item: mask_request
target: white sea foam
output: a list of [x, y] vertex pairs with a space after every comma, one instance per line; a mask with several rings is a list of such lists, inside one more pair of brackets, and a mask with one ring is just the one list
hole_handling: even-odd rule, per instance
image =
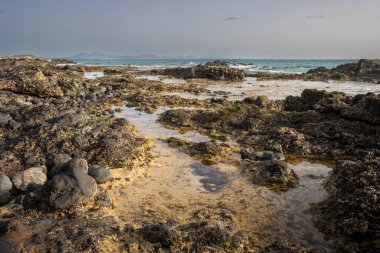
[[335, 81], [325, 82], [317, 81], [319, 82], [296, 80], [283, 80], [257, 81], [257, 78], [248, 77], [243, 83], [219, 84], [214, 84], [207, 88], [212, 91], [226, 91], [231, 93], [228, 99], [231, 100], [240, 100], [246, 97], [256, 96], [260, 96], [262, 95], [267, 96], [271, 99], [283, 99], [290, 95], [299, 96], [304, 89], [314, 89], [343, 92], [348, 95], [354, 95], [372, 92], [376, 94], [380, 94], [380, 84], [376, 84], [360, 82], [339, 82]]
[[89, 79], [94, 79], [99, 78], [104, 76], [104, 73], [102, 72], [85, 72], [84, 74], [84, 78]]

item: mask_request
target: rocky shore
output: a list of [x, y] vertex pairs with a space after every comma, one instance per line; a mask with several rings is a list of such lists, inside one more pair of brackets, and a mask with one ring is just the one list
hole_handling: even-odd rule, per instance
[[194, 67], [184, 68], [180, 67], [174, 68], [168, 68], [153, 70], [147, 73], [162, 75], [169, 75], [178, 78], [188, 79], [201, 78], [205, 78], [215, 80], [232, 81], [236, 82], [244, 80], [245, 75], [243, 71], [238, 69], [230, 68], [227, 62], [218, 61], [214, 61], [203, 65], [199, 65]]
[[[258, 244], [239, 227], [234, 213], [227, 208], [197, 210], [186, 222], [173, 219], [152, 219], [137, 227], [122, 221], [113, 210], [117, 204], [109, 195], [109, 190], [118, 184], [128, 184], [148, 169], [153, 159], [151, 152], [152, 141], [142, 137], [128, 120], [116, 117], [115, 105], [126, 105], [151, 114], [163, 107], [170, 107], [159, 116], [159, 122], [167, 128], [182, 132], [192, 131], [208, 136], [211, 140], [204, 142], [194, 142], [172, 137], [161, 139], [169, 146], [189, 155], [195, 160], [206, 165], [229, 163], [237, 166], [250, 183], [266, 187], [280, 194], [300, 186], [300, 178], [286, 161], [290, 157], [322, 160], [335, 166], [324, 184], [329, 196], [324, 201], [312, 205], [309, 210], [317, 227], [332, 240], [338, 252], [375, 252], [379, 251], [380, 208], [380, 96], [372, 93], [348, 96], [343, 93], [307, 89], [299, 96], [290, 96], [283, 100], [271, 100], [264, 96], [246, 98], [240, 101], [231, 101], [225, 98], [198, 99], [166, 94], [170, 92], [186, 92], [191, 94], [228, 95], [222, 91], [213, 92], [206, 88], [214, 82], [238, 82], [243, 80], [246, 74], [224, 62], [215, 62], [188, 68], [167, 68], [147, 72], [128, 67], [111, 68], [68, 65], [69, 61], [27, 57], [0, 57], [0, 231], [1, 245], [12, 252], [318, 252], [288, 238], [281, 238], [266, 245]], [[331, 70], [320, 68], [301, 75], [255, 74], [260, 79], [342, 80], [380, 83], [380, 64], [376, 61], [363, 60], [356, 64], [343, 65]], [[145, 79], [146, 74], [186, 79], [187, 83], [177, 84]], [[106, 76], [94, 79], [84, 79], [84, 72], [102, 71]], [[115, 176], [114, 170], [121, 170], [123, 177]]]
[[250, 76], [256, 77], [260, 80], [294, 80], [317, 81], [327, 81], [331, 80], [342, 81], [347, 81], [375, 83], [380, 83], [380, 60], [367, 60], [363, 59], [356, 63], [341, 65], [333, 69], [329, 69], [324, 67], [320, 67], [315, 69], [310, 70], [306, 73], [302, 74], [292, 74], [276, 73], [260, 72], [253, 74], [248, 75]]

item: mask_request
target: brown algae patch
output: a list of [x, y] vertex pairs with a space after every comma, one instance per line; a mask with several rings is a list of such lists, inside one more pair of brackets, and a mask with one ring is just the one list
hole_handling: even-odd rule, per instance
[[210, 165], [216, 164], [220, 162], [224, 162], [225, 163], [229, 161], [232, 162], [233, 158], [232, 154], [241, 151], [239, 147], [225, 143], [212, 140], [209, 142], [191, 142], [183, 140], [179, 138], [173, 137], [161, 139], [161, 140], [167, 143], [170, 147], [179, 149], [179, 150], [188, 154], [193, 158], [202, 162], [203, 164]]

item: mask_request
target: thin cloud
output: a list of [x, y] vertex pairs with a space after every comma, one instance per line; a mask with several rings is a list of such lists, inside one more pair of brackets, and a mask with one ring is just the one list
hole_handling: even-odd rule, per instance
[[224, 20], [229, 21], [233, 21], [245, 19], [249, 18], [246, 16], [231, 16], [229, 17], [225, 17]]
[[329, 18], [330, 16], [331, 15], [320, 14], [316, 14], [314, 15], [307, 15], [304, 17], [311, 19], [318, 19]]
[[5, 12], [5, 10], [1, 9], [0, 10], [0, 14]]

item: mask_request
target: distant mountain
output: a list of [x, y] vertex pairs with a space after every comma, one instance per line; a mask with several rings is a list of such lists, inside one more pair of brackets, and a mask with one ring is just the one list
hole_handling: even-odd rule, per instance
[[77, 60], [116, 60], [137, 59], [195, 59], [195, 58], [199, 59], [201, 57], [189, 56], [181, 56], [171, 57], [167, 56], [147, 55], [139, 55], [135, 56], [123, 55], [113, 55], [98, 53], [79, 53], [68, 57], [68, 59]]

